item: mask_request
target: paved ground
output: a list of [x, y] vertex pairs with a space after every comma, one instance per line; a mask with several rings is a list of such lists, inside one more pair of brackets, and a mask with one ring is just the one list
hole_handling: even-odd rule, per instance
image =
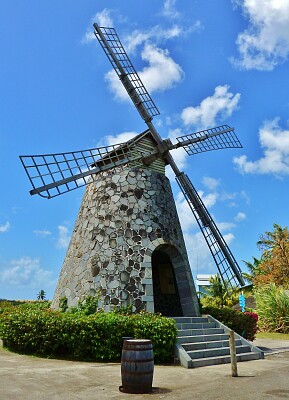
[[256, 339], [253, 343], [254, 343], [254, 345], [258, 347], [266, 353], [264, 354], [271, 354], [278, 353], [286, 351], [289, 351], [289, 340], [276, 340], [260, 339]]
[[155, 366], [152, 394], [140, 395], [120, 393], [118, 388], [121, 383], [120, 370], [120, 364], [108, 363], [104, 364], [41, 359], [12, 353], [0, 348], [0, 400], [66, 400], [139, 399], [217, 400], [248, 399], [260, 400], [289, 399], [289, 341], [269, 341], [260, 339], [253, 343], [266, 349], [267, 354], [265, 360], [260, 360], [238, 363], [238, 377], [232, 378], [230, 365], [212, 366], [188, 370], [178, 366]]

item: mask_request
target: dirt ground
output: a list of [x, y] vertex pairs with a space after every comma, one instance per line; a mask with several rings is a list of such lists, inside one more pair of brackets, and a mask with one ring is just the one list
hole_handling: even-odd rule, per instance
[[121, 381], [120, 364], [108, 363], [89, 363], [37, 358], [23, 355], [19, 355], [0, 348], [0, 400], [65, 400], [118, 399], [193, 399], [204, 400], [251, 399], [258, 400], [289, 399], [289, 341], [276, 345], [276, 341], [272, 343], [263, 342], [257, 344], [267, 350], [265, 360], [260, 360], [238, 363], [238, 377], [232, 377], [230, 364], [192, 369], [185, 369], [179, 366], [155, 366], [152, 394], [126, 394], [119, 391]]

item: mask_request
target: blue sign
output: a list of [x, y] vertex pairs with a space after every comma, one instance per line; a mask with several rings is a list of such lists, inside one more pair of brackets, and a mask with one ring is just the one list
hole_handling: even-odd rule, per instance
[[239, 296], [239, 304], [242, 310], [243, 313], [245, 310], [246, 303], [246, 299], [243, 293], [240, 295]]

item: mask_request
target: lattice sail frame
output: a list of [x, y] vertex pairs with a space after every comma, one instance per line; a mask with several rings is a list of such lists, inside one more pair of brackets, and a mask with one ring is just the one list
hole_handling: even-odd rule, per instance
[[130, 142], [90, 149], [71, 152], [39, 155], [23, 156], [19, 156], [33, 188], [30, 192], [31, 195], [36, 194], [46, 198], [52, 198], [67, 192], [86, 185], [97, 177], [97, 173], [123, 165], [142, 157], [141, 150], [134, 141]]
[[114, 28], [100, 27], [95, 23], [93, 25], [95, 30], [94, 33], [96, 37], [113, 67], [119, 78], [122, 82], [141, 116], [146, 122], [150, 121], [153, 117], [160, 114], [160, 113], [154, 102], [142, 82], [131, 62]]
[[183, 194], [188, 203], [190, 208], [194, 215], [212, 255], [222, 280], [227, 287], [233, 290], [240, 284], [244, 287], [245, 283], [242, 276], [242, 272], [236, 260], [227, 244], [203, 202], [201, 198], [198, 194], [192, 183], [186, 174], [181, 173], [176, 179]]
[[217, 127], [204, 130], [200, 131], [190, 134], [181, 136], [176, 138], [180, 146], [184, 148], [188, 155], [192, 155], [203, 152], [228, 148], [242, 148], [242, 145], [239, 140], [233, 129], [227, 125], [223, 125]]

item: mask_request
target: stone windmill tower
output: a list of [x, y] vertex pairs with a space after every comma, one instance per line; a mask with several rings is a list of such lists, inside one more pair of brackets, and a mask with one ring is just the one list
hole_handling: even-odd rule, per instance
[[232, 127], [222, 126], [179, 137], [175, 145], [169, 140], [162, 140], [152, 123], [152, 118], [159, 113], [129, 59], [114, 29], [100, 27], [94, 23], [96, 36], [137, 109], [147, 125], [147, 130], [126, 143], [83, 151], [35, 156], [20, 156], [21, 160], [33, 187], [30, 193], [50, 198], [82, 186], [87, 185], [54, 296], [52, 307], [57, 308], [62, 297], [68, 298], [68, 306], [76, 305], [88, 295], [99, 296], [101, 305], [108, 311], [116, 306], [131, 305], [134, 311], [145, 310], [172, 316], [199, 315], [198, 302], [182, 233], [169, 181], [165, 174], [165, 166], [170, 165], [176, 175], [177, 181], [195, 217], [207, 243], [223, 280], [232, 285], [239, 284], [244, 285], [239, 266], [189, 178], [179, 170], [170, 153], [172, 149], [183, 147], [189, 155], [211, 150], [241, 146]]

